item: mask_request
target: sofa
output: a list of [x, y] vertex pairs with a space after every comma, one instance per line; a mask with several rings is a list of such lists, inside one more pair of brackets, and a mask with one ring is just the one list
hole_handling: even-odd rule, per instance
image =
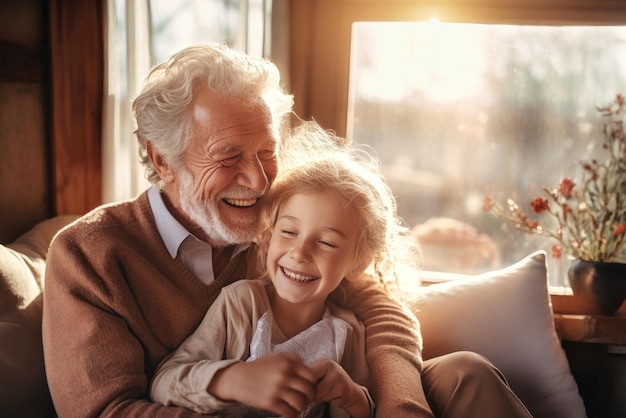
[[43, 302], [43, 286], [46, 254], [50, 242], [58, 230], [74, 220], [76, 216], [67, 215], [50, 218], [38, 224], [8, 245], [0, 245], [0, 418], [34, 417], [53, 417], [54, 413], [45, 378], [41, 337], [41, 325]]
[[[524, 402], [535, 418], [586, 418], [585, 408], [555, 330], [547, 287], [545, 252], [538, 251], [507, 267], [476, 275], [422, 273], [422, 277], [402, 277], [398, 283], [406, 305], [420, 320], [424, 343], [423, 355], [427, 358], [458, 350], [472, 350], [490, 359], [503, 373], [516, 393]], [[55, 417], [46, 383], [41, 340], [42, 293], [47, 249], [56, 231], [75, 220], [77, 216], [60, 216], [42, 221], [12, 243], [0, 246], [0, 417]]]

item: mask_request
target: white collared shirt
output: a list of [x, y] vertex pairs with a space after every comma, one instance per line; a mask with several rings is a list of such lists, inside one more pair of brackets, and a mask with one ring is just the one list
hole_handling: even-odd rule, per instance
[[[184, 263], [203, 283], [208, 284], [215, 279], [212, 261], [212, 246], [208, 243], [197, 238], [175, 219], [164, 204], [160, 191], [157, 187], [153, 186], [148, 191], [147, 195], [150, 206], [155, 218], [157, 229], [172, 259], [179, 255]], [[237, 245], [231, 257], [231, 259], [241, 252], [248, 248], [251, 244], [247, 243]]]

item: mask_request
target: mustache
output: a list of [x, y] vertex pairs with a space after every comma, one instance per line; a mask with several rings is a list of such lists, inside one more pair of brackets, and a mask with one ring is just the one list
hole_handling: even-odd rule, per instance
[[257, 199], [262, 197], [266, 193], [269, 186], [266, 186], [264, 190], [260, 192], [252, 190], [248, 188], [244, 187], [235, 187], [222, 192], [219, 196], [220, 200], [225, 198], [232, 199]]

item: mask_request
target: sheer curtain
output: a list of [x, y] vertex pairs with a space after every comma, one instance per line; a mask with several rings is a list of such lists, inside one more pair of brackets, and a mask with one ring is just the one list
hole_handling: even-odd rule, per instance
[[135, 127], [131, 111], [131, 102], [141, 89], [142, 82], [151, 67], [150, 44], [149, 0], [107, 0], [106, 49], [107, 55], [103, 117], [103, 202], [105, 203], [132, 197], [147, 187], [148, 183], [145, 179], [138, 160], [138, 146], [133, 132]]
[[266, 56], [278, 65], [283, 76], [283, 81], [288, 87], [288, 0], [107, 0], [105, 37], [106, 63], [103, 127], [102, 199], [104, 203], [131, 198], [142, 192], [148, 185], [138, 158], [137, 142], [133, 133], [135, 124], [131, 111], [132, 100], [140, 91], [144, 80], [151, 67], [187, 45], [209, 41], [221, 41], [254, 55]]

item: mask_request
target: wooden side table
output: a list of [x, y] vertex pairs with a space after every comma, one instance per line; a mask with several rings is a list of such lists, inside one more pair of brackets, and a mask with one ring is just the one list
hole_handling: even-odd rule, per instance
[[554, 314], [555, 329], [560, 339], [587, 410], [588, 418], [621, 418], [626, 417], [626, 349], [626, 303], [622, 305], [615, 315], [610, 316], [588, 313], [583, 303], [571, 294], [552, 294], [551, 298]]
[[612, 345], [621, 345], [626, 347], [626, 315], [607, 316], [588, 314], [573, 314], [559, 313], [555, 312], [554, 317], [555, 327], [560, 340], [587, 343], [600, 343]]

